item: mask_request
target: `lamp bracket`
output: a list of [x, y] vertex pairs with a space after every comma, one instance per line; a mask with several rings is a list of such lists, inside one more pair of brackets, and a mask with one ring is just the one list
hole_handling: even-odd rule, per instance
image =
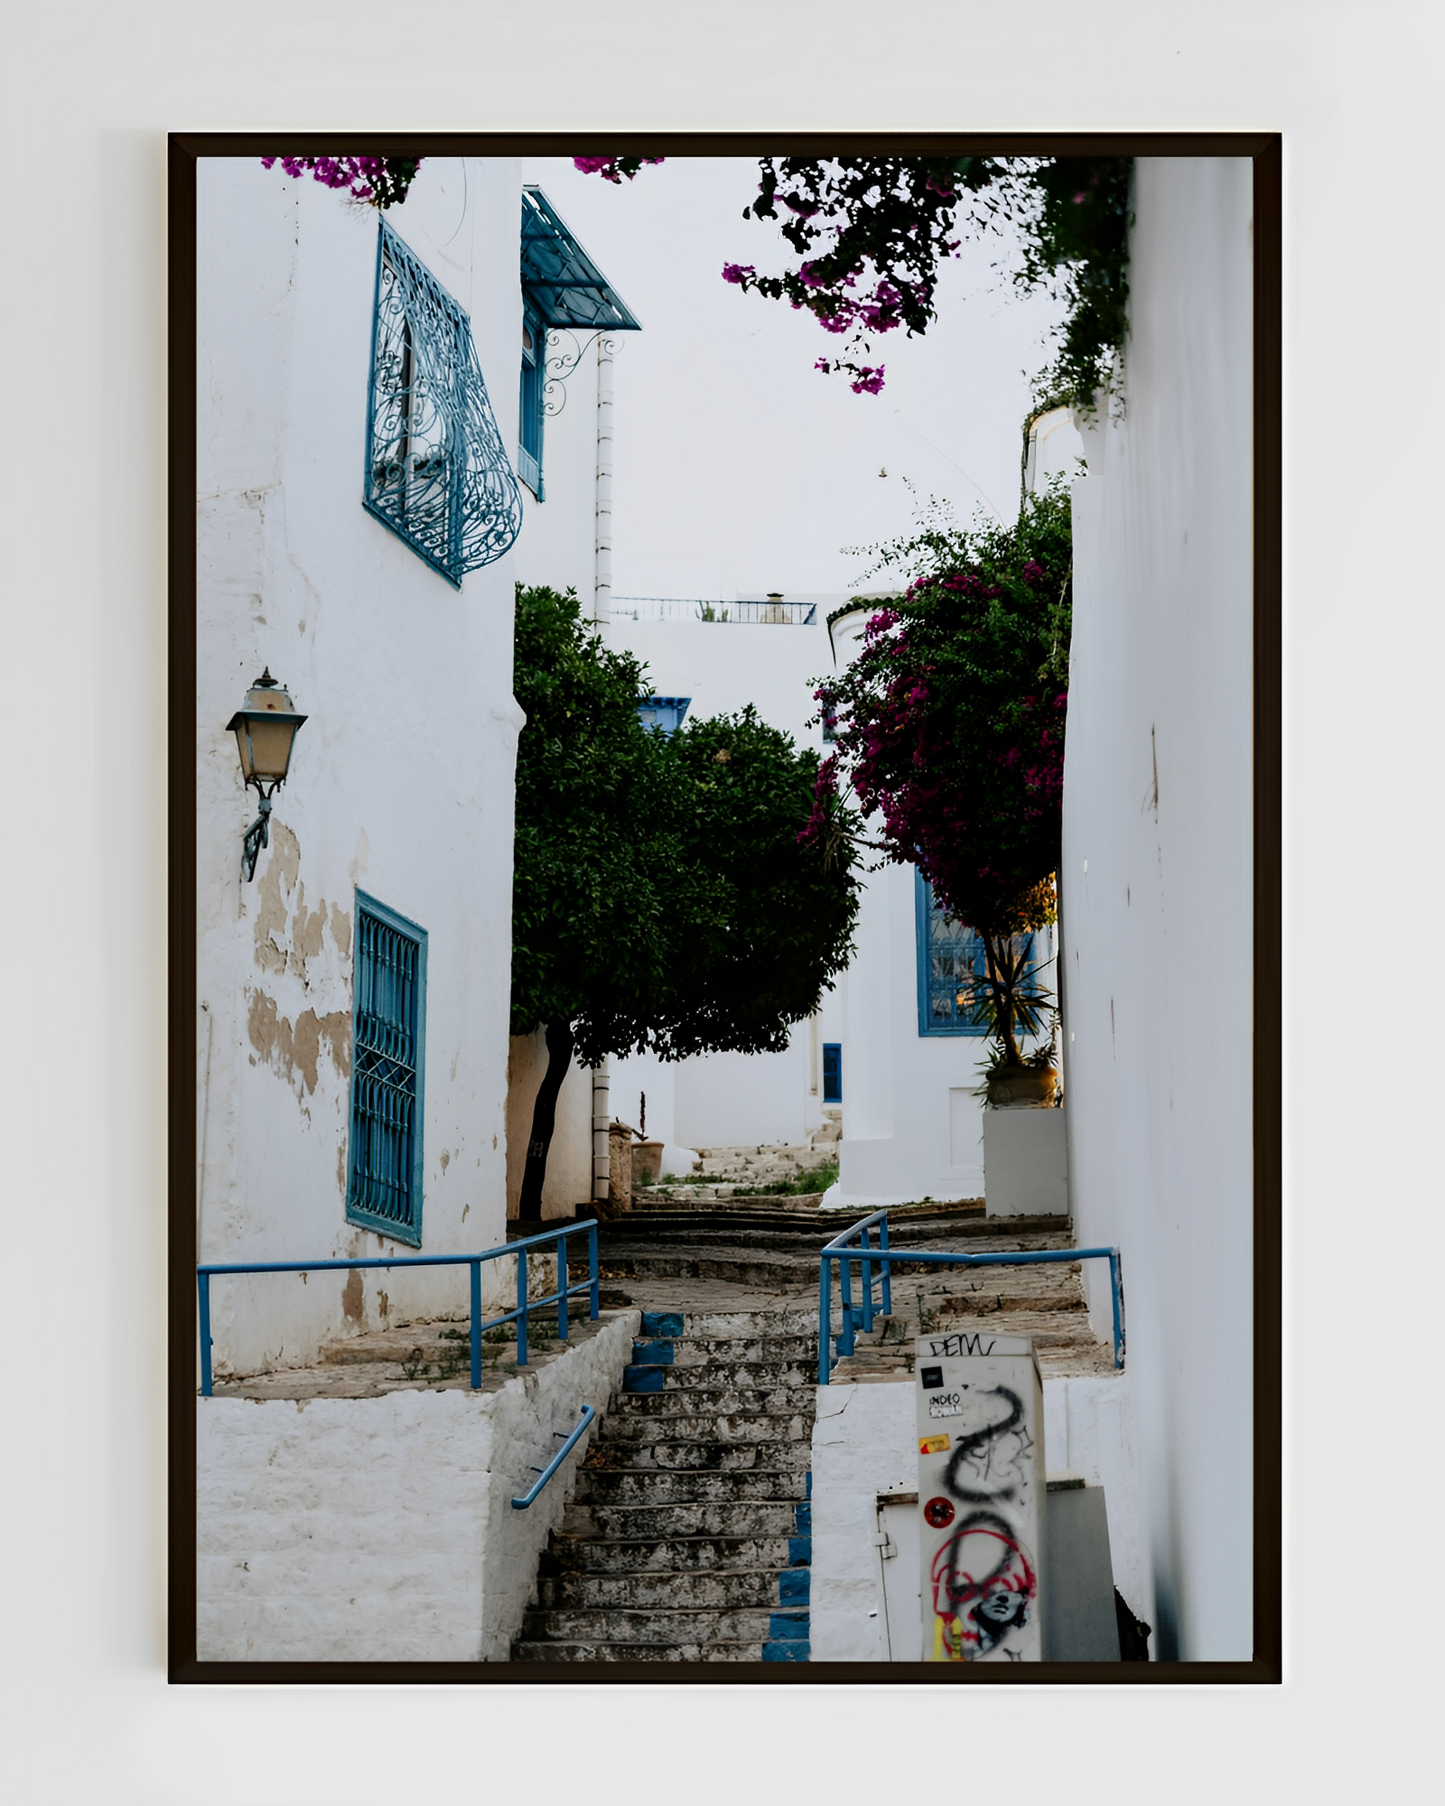
[[274, 792], [267, 794], [258, 785], [259, 805], [259, 816], [246, 832], [243, 838], [242, 870], [243, 880], [247, 882], [253, 881], [260, 849], [269, 845], [269, 817], [271, 812]]

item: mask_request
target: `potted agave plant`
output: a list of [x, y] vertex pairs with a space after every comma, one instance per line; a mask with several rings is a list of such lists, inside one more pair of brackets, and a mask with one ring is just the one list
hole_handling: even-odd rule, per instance
[[[1059, 1101], [1056, 1054], [1059, 1020], [1052, 993], [1038, 982], [1041, 963], [1029, 964], [1031, 936], [984, 936], [984, 971], [966, 980], [958, 995], [959, 1007], [971, 1009], [974, 1021], [987, 1027], [992, 1037], [984, 1083], [979, 1092], [991, 1107], [1048, 1107]], [[1020, 1039], [1047, 1034], [1047, 1040], [1028, 1054], [1021, 1052]]]

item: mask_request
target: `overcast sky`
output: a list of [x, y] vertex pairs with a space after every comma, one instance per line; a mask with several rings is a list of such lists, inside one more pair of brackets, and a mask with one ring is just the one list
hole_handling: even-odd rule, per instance
[[615, 372], [614, 595], [730, 596], [776, 590], [793, 594], [845, 592], [870, 562], [844, 551], [902, 534], [913, 525], [914, 507], [904, 482], [950, 501], [964, 522], [980, 507], [1011, 519], [1017, 510], [1021, 425], [1030, 403], [1030, 377], [1048, 361], [1047, 331], [1058, 310], [1044, 297], [1020, 298], [993, 264], [1008, 253], [1001, 238], [967, 239], [940, 284], [938, 320], [925, 337], [908, 340], [901, 329], [874, 340], [874, 357], [888, 372], [881, 395], [854, 395], [844, 378], [819, 374], [812, 365], [840, 344], [807, 315], [722, 282], [724, 262], [754, 264], [761, 273], [779, 273], [794, 256], [772, 224], [740, 218], [758, 185], [755, 159], [672, 159], [618, 186], [578, 173], [567, 159], [531, 159], [524, 165], [644, 328], [620, 336]]

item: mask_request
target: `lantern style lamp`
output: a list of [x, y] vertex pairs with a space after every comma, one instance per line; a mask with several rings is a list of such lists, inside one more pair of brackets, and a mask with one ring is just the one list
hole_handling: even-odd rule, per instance
[[287, 777], [294, 737], [307, 717], [294, 711], [290, 694], [271, 677], [268, 667], [246, 695], [245, 705], [235, 713], [227, 725], [236, 735], [244, 783], [258, 790], [260, 813], [243, 838], [242, 874], [245, 881], [252, 881], [260, 849], [269, 843], [269, 820], [274, 794]]

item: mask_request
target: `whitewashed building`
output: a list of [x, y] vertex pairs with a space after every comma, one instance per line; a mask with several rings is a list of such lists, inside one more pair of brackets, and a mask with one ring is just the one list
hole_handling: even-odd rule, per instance
[[[203, 1263], [470, 1252], [505, 1240], [509, 1042], [510, 920], [515, 749], [523, 718], [511, 694], [518, 529], [538, 505], [542, 388], [530, 358], [549, 246], [528, 250], [526, 223], [550, 224], [513, 159], [427, 159], [404, 202], [385, 212], [251, 159], [202, 159], [199, 168], [198, 240], [198, 1233]], [[307, 1362], [323, 1338], [465, 1300], [465, 1269], [218, 1277], [211, 1290], [217, 1373]], [[265, 672], [305, 717], [251, 877], [242, 871], [242, 835], [257, 812], [228, 725]], [[546, 500], [555, 561], [594, 535], [596, 473], [559, 471]]]

